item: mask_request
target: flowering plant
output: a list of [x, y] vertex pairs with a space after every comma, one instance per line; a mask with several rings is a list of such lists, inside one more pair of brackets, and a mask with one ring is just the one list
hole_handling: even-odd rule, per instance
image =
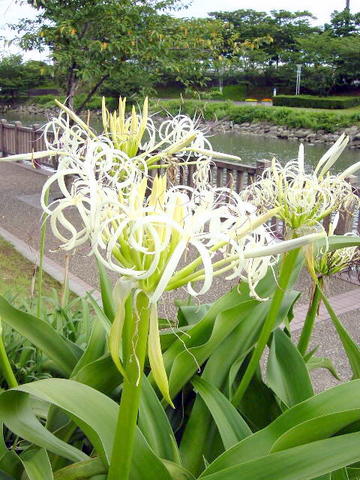
[[[191, 149], [198, 154], [193, 187], [173, 184], [169, 175], [147, 177], [157, 152], [143, 150], [142, 135], [145, 123], [136, 122], [133, 111], [130, 121], [124, 123], [104, 112], [106, 133], [98, 138], [83, 124], [64, 125], [50, 148], [60, 156], [58, 171], [45, 183], [42, 204], [62, 248], [68, 251], [88, 242], [90, 253], [98, 258], [103, 307], [90, 300], [96, 314], [88, 345], [76, 344], [61, 336], [47, 322], [14, 309], [0, 296], [0, 313], [4, 321], [10, 323], [47, 355], [58, 377], [33, 382], [4, 391], [0, 396], [0, 416], [7, 428], [28, 442], [23, 452], [18, 445], [0, 444], [0, 471], [12, 479], [92, 480], [196, 480], [264, 480], [271, 475], [278, 480], [315, 478], [344, 468], [360, 460], [357, 444], [360, 437], [357, 427], [352, 426], [353, 433], [343, 433], [360, 419], [358, 404], [360, 386], [358, 380], [319, 395], [314, 394], [305, 359], [291, 340], [288, 326], [293, 316], [292, 307], [299, 294], [290, 290], [304, 261], [301, 246], [316, 243], [334, 249], [359, 245], [359, 237], [332, 237], [325, 240], [323, 228], [304, 236], [297, 220], [295, 237], [285, 241], [275, 241], [266, 222], [274, 215], [283, 216], [294, 204], [290, 193], [282, 198], [290, 201], [290, 206], [275, 204], [267, 211], [261, 203], [261, 211], [228, 188], [214, 188], [209, 181], [211, 149], [183, 143], [178, 126], [184, 119], [167, 122], [163, 138], [180, 138], [178, 147], [165, 147], [166, 155], [187, 154]], [[157, 305], [164, 292], [184, 286], [193, 298], [208, 291], [215, 277], [221, 275], [226, 280], [243, 280], [211, 305], [183, 305], [179, 307], [178, 322], [158, 318]], [[318, 203], [309, 216], [300, 215], [304, 226], [317, 226], [323, 211], [329, 210], [326, 196], [314, 194]], [[53, 183], [58, 183], [64, 197], [47, 206], [46, 193]], [[259, 369], [261, 354], [268, 343], [270, 350], [265, 381]], [[105, 268], [117, 273], [119, 278], [112, 292]], [[69, 174], [76, 176], [70, 187], [64, 180]], [[76, 208], [78, 219], [68, 213]]]

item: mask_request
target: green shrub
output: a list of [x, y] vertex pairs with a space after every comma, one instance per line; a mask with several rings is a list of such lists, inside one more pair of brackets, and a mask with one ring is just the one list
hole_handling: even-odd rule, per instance
[[206, 120], [217, 120], [226, 119], [238, 124], [249, 122], [264, 122], [296, 128], [309, 128], [315, 130], [322, 130], [330, 132], [351, 126], [360, 122], [360, 113], [355, 112], [347, 114], [342, 114], [330, 112], [302, 111], [284, 107], [276, 108], [246, 105], [236, 105], [231, 102], [210, 102], [194, 100], [170, 100], [166, 101], [159, 101], [150, 103], [153, 112], [175, 115], [181, 112], [193, 117], [200, 116]]
[[[64, 96], [49, 95], [34, 96], [30, 98], [28, 103], [33, 104], [40, 105], [46, 108], [51, 108], [55, 106], [55, 99], [59, 100], [60, 102], [64, 102], [66, 97]], [[101, 109], [102, 97], [100, 96], [93, 96], [90, 100], [86, 105], [86, 109], [92, 110], [96, 110]], [[111, 110], [116, 109], [118, 104], [118, 100], [114, 98], [110, 97], [106, 97], [107, 107]], [[85, 99], [86, 95], [84, 94], [80, 94], [76, 96], [75, 95], [74, 104], [75, 109], [79, 107]]]
[[277, 106], [300, 107], [309, 108], [340, 109], [350, 108], [355, 106], [360, 105], [360, 96], [346, 97], [321, 97], [309, 95], [279, 95], [273, 98], [273, 104]]

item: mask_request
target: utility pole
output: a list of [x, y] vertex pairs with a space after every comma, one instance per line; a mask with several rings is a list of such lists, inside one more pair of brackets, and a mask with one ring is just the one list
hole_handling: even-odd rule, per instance
[[350, 0], [346, 0], [346, 5], [345, 9], [349, 11], [350, 9]]

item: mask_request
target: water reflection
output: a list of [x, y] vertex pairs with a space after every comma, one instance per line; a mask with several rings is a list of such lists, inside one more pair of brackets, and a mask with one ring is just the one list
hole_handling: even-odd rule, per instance
[[[292, 141], [266, 137], [265, 136], [227, 133], [228, 134], [215, 135], [210, 139], [214, 149], [228, 153], [237, 155], [241, 157], [242, 163], [247, 164], [252, 164], [259, 160], [270, 160], [274, 157], [278, 159], [281, 163], [285, 163], [290, 160], [297, 158], [297, 154], [299, 146], [299, 141]], [[330, 145], [318, 144], [312, 145], [304, 142], [306, 163], [312, 165], [316, 165], [321, 156], [327, 151]], [[334, 172], [342, 171], [348, 166], [360, 160], [360, 151], [347, 149], [341, 156], [336, 163], [333, 170]]]

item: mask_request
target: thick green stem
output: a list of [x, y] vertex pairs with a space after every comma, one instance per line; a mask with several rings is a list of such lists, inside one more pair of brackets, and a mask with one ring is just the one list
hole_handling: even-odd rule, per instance
[[[306, 354], [309, 344], [314, 326], [315, 321], [321, 299], [321, 294], [317, 283], [314, 287], [314, 291], [312, 297], [310, 301], [309, 308], [305, 320], [301, 334], [298, 344], [298, 349], [300, 353], [304, 356]], [[322, 286], [322, 280], [320, 277], [319, 282], [320, 286]]]
[[140, 293], [137, 298], [137, 309], [132, 318], [126, 318], [125, 322], [131, 321], [132, 334], [128, 338], [132, 345], [125, 346], [127, 351], [131, 350], [132, 352], [125, 366], [127, 377], [124, 381], [119, 410], [112, 455], [108, 475], [108, 480], [128, 480], [130, 474], [138, 413], [140, 400], [142, 378], [147, 348], [147, 343], [149, 327], [149, 311], [148, 298], [144, 293]]
[[9, 388], [16, 388], [18, 385], [18, 383], [12, 369], [8, 358], [3, 340], [1, 321], [0, 322], [0, 367], [3, 373], [5, 380], [8, 385]]
[[299, 249], [290, 251], [284, 256], [280, 271], [278, 282], [278, 286], [273, 297], [268, 314], [265, 320], [263, 327], [247, 368], [241, 381], [233, 397], [232, 401], [234, 405], [238, 405], [246, 391], [257, 368], [263, 352], [276, 322], [287, 287], [299, 253]]

